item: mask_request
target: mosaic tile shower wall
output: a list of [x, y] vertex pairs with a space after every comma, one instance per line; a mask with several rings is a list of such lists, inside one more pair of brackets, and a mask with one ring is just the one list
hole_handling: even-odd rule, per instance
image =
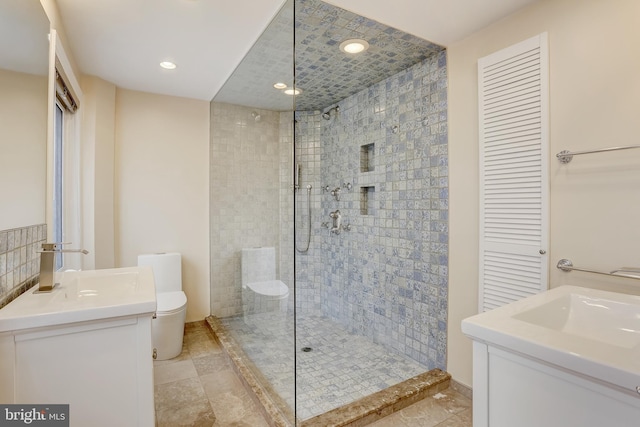
[[293, 290], [294, 284], [294, 230], [293, 226], [294, 222], [294, 196], [291, 190], [294, 184], [293, 173], [293, 159], [292, 155], [293, 133], [293, 114], [290, 112], [281, 112], [279, 126], [279, 155], [280, 161], [279, 168], [280, 190], [279, 194], [280, 200], [279, 208], [280, 210], [280, 251], [278, 255], [279, 279], [289, 286], [290, 291], [289, 296], [289, 309], [293, 309], [294, 294]]
[[[314, 112], [296, 112], [295, 129], [296, 133], [295, 146], [295, 154], [296, 164], [300, 166], [299, 187], [295, 195], [296, 266], [296, 308], [305, 314], [321, 314], [321, 302], [320, 285], [322, 278], [323, 255], [321, 250], [322, 232], [327, 230], [319, 227], [322, 220], [320, 216], [323, 195], [321, 178], [322, 122], [320, 111]], [[308, 250], [304, 251], [307, 246], [309, 227], [311, 227], [311, 237]], [[308, 212], [309, 200], [311, 204], [311, 216]], [[307, 185], [311, 185], [311, 191], [307, 191]]]
[[[447, 85], [446, 53], [442, 51], [411, 67], [340, 102], [340, 111], [326, 121], [316, 112], [297, 113], [300, 136], [296, 140], [296, 149], [303, 167], [315, 174], [310, 180], [331, 190], [340, 187], [340, 201], [327, 191], [315, 193], [321, 200], [317, 218], [313, 219], [314, 234], [311, 260], [298, 256], [297, 292], [302, 300], [296, 302], [299, 309], [320, 309], [321, 313], [342, 324], [351, 331], [368, 337], [381, 344], [391, 347], [428, 367], [444, 369], [446, 362], [448, 230]], [[341, 212], [342, 224], [351, 224], [351, 231], [342, 230], [338, 235], [322, 226], [323, 222], [331, 224], [330, 212]], [[317, 132], [317, 126], [321, 127], [321, 143], [303, 131]], [[319, 169], [315, 162], [319, 155]]]
[[[429, 367], [444, 369], [446, 360], [448, 232], [447, 95], [446, 52], [440, 51], [413, 66], [340, 101], [339, 113], [332, 112], [330, 120], [322, 118], [323, 111], [297, 111], [292, 125], [290, 112], [257, 111], [262, 120], [256, 121], [251, 108], [212, 102], [211, 217], [211, 239], [212, 313], [220, 318], [242, 314], [239, 252], [244, 246], [274, 246], [278, 248], [279, 278], [292, 288], [294, 283], [291, 259], [296, 256], [295, 305], [300, 316], [323, 315], [344, 325], [349, 331], [368, 337]], [[341, 211], [343, 225], [350, 224], [351, 230], [332, 234], [330, 212]], [[300, 165], [300, 189], [293, 195], [295, 163]], [[311, 225], [311, 243], [308, 251], [295, 251], [306, 247], [306, 233]], [[340, 201], [330, 194], [340, 187]], [[311, 204], [311, 216], [307, 212], [308, 200]], [[291, 134], [295, 128], [295, 145]], [[307, 194], [306, 185], [313, 187]]]
[[274, 246], [278, 252], [280, 237], [280, 210], [279, 203], [280, 193], [279, 176], [280, 156], [279, 147], [280, 113], [221, 103], [211, 102], [210, 201], [211, 309], [214, 316], [224, 317], [242, 314], [241, 271], [241, 249], [247, 247]]
[[33, 286], [38, 282], [40, 263], [40, 257], [37, 252], [46, 240], [46, 224], [40, 224], [31, 226], [0, 231], [0, 308], [4, 306]]

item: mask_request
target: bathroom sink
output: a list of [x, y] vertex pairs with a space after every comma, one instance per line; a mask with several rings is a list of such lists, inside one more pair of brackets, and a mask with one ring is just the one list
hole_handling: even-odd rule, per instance
[[118, 298], [132, 295], [139, 291], [139, 277], [140, 273], [137, 271], [125, 271], [106, 275], [102, 274], [81, 275], [77, 274], [70, 279], [65, 280], [65, 285], [61, 292], [57, 292], [55, 298], [60, 298], [71, 301], [75, 301], [84, 298]]
[[58, 284], [51, 293], [37, 293], [37, 285], [0, 310], [0, 332], [12, 331], [37, 327], [49, 326], [155, 312], [156, 306], [155, 284], [151, 267], [137, 267], [55, 273]]
[[566, 334], [582, 337], [599, 342], [625, 348], [632, 348], [640, 344], [640, 304], [636, 301], [618, 301], [607, 298], [585, 295], [581, 293], [569, 293], [532, 309], [513, 315], [513, 318]]
[[500, 347], [618, 386], [636, 392], [636, 388], [640, 383], [640, 297], [631, 295], [573, 286], [562, 286], [463, 320], [462, 331], [474, 340]]

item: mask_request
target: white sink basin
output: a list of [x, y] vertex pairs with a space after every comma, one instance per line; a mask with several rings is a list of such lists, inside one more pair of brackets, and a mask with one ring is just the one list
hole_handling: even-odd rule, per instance
[[92, 274], [75, 275], [71, 278], [66, 278], [64, 287], [61, 292], [57, 292], [55, 298], [61, 298], [67, 300], [75, 301], [84, 298], [90, 298], [94, 299], [105, 298], [115, 298], [131, 296], [139, 291], [139, 279], [140, 273], [137, 271], [118, 271], [110, 275]]
[[636, 296], [572, 286], [562, 286], [511, 304], [465, 319], [462, 323], [462, 331], [475, 340], [501, 347], [580, 373], [635, 392], [640, 382], [640, 297]]
[[575, 293], [568, 293], [532, 309], [515, 314], [511, 317], [517, 319], [567, 334], [582, 337], [615, 346], [626, 348], [632, 348], [640, 344], [640, 305], [634, 304], [630, 301], [615, 301], [615, 300]]
[[156, 312], [155, 284], [151, 267], [137, 267], [56, 273], [56, 280], [59, 284], [51, 293], [36, 293], [37, 285], [0, 310], [0, 332], [13, 331], [30, 328], [133, 315]]

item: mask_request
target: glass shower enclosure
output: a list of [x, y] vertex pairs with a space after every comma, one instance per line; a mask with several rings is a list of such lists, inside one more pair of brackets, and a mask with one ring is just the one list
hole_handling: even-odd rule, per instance
[[[304, 424], [432, 369], [446, 369], [448, 206], [446, 55], [442, 47], [318, 0], [288, 0], [211, 103], [211, 308], [215, 334], [229, 345], [249, 383], [268, 396], [266, 410], [285, 425]], [[344, 51], [347, 39], [365, 40], [366, 51], [354, 54]]]

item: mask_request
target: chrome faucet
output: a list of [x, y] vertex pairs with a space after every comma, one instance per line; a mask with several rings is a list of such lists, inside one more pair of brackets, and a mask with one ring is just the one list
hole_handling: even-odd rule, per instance
[[340, 195], [341, 189], [340, 187], [336, 187], [335, 189], [331, 191], [331, 195], [334, 196], [334, 197], [336, 201], [340, 201]]
[[37, 252], [41, 254], [40, 267], [39, 288], [35, 293], [51, 292], [58, 283], [54, 283], [54, 269], [55, 253], [77, 253], [88, 254], [89, 252], [83, 249], [63, 249], [62, 246], [67, 243], [42, 243], [42, 249]]

